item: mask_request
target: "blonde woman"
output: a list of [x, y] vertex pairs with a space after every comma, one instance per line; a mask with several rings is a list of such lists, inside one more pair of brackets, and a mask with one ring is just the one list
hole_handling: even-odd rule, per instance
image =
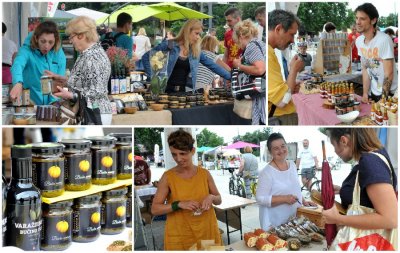
[[[249, 75], [256, 77], [263, 77], [265, 80], [266, 66], [266, 46], [264, 42], [258, 39], [258, 30], [254, 23], [250, 20], [244, 20], [236, 24], [234, 28], [234, 34], [233, 36], [235, 41], [241, 48], [243, 50], [241, 58], [233, 60], [233, 67], [238, 69]], [[252, 125], [266, 124], [266, 113], [265, 108], [266, 98], [265, 93], [261, 93], [258, 97], [253, 98], [252, 111]]]
[[[75, 63], [68, 80], [64, 77], [56, 75], [50, 72], [46, 73], [56, 81], [60, 83], [59, 92], [53, 95], [72, 101], [72, 103], [77, 102], [79, 92], [86, 101], [87, 105], [87, 111], [92, 110], [94, 114], [100, 111], [101, 122], [88, 122], [88, 124], [97, 124], [110, 125], [112, 118], [111, 104], [107, 95], [107, 86], [111, 71], [111, 64], [105, 52], [99, 43], [99, 37], [96, 30], [96, 25], [94, 20], [85, 16], [80, 16], [71, 20], [67, 25], [66, 32], [69, 36], [69, 40], [77, 51], [80, 53]], [[69, 91], [62, 88], [60, 84], [67, 84]]]
[[137, 55], [136, 69], [138, 70], [142, 70], [144, 69], [142, 61], [142, 57], [145, 53], [151, 49], [151, 45], [150, 40], [147, 36], [145, 29], [143, 27], [139, 29], [138, 34], [135, 38], [134, 43], [136, 47], [135, 51], [136, 57]]
[[[224, 62], [222, 60], [215, 52], [215, 49], [218, 45], [218, 41], [216, 37], [210, 35], [206, 35], [201, 41], [201, 47], [202, 53], [203, 53], [210, 59], [222, 67], [226, 70], [230, 72], [231, 68]], [[198, 69], [197, 76], [196, 90], [200, 89], [204, 89], [206, 85], [211, 85], [214, 79], [215, 75], [213, 72], [206, 67], [204, 65], [200, 64]]]
[[205, 54], [201, 52], [200, 43], [200, 35], [203, 31], [203, 27], [201, 21], [194, 19], [188, 19], [185, 23], [177, 36], [173, 39], [163, 41], [153, 49], [143, 55], [142, 59], [146, 73], [149, 78], [152, 76], [152, 72], [150, 64], [150, 56], [157, 51], [168, 51], [169, 55], [167, 65], [167, 75], [168, 79], [166, 91], [167, 93], [178, 92], [185, 92], [185, 86], [195, 91], [195, 87], [199, 63], [201, 63], [215, 73], [230, 81], [230, 73], [205, 56]]

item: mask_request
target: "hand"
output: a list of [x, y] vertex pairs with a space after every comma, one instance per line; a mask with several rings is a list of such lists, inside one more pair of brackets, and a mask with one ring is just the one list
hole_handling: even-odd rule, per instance
[[179, 202], [178, 206], [182, 209], [193, 211], [195, 211], [199, 209], [200, 207], [200, 203], [196, 201], [183, 201]]
[[303, 206], [317, 206], [317, 204], [311, 201], [305, 201], [304, 199], [303, 204]]
[[300, 83], [300, 81], [296, 81], [296, 85], [295, 85], [293, 90], [291, 90], [292, 94], [297, 94], [299, 92], [300, 88], [301, 81]]
[[339, 194], [341, 189], [341, 187], [337, 185], [333, 185], [334, 190], [335, 194]]
[[214, 195], [210, 194], [208, 196], [204, 198], [201, 204], [201, 209], [204, 211], [209, 210], [212, 206], [214, 198]]
[[369, 95], [363, 95], [361, 101], [363, 103], [368, 104], [369, 103], [368, 96]]
[[50, 77], [57, 86], [65, 86], [65, 85], [67, 82], [67, 78], [63, 76], [59, 75], [47, 70], [45, 70], [44, 73], [44, 75], [46, 75]]
[[238, 68], [241, 64], [241, 58], [237, 59], [234, 59], [232, 63], [232, 64], [234, 68]]
[[326, 224], [336, 224], [340, 225], [340, 216], [341, 216], [338, 210], [337, 209], [335, 204], [334, 203], [333, 207], [327, 210], [323, 210], [322, 212], [322, 216], [323, 222], [324, 220]]
[[57, 86], [57, 89], [60, 91], [52, 94], [53, 96], [60, 97], [64, 99], [69, 100], [73, 98], [73, 93], [66, 90], [59, 86]]
[[293, 71], [297, 73], [301, 71], [304, 67], [304, 63], [302, 59], [297, 55], [295, 55], [292, 59], [289, 65], [290, 67], [290, 71]]
[[20, 97], [22, 93], [23, 87], [21, 83], [17, 83], [11, 90], [10, 92], [10, 96], [12, 100], [15, 100]]
[[286, 203], [291, 205], [295, 203], [297, 203], [297, 197], [294, 195], [288, 195], [284, 196], [286, 197]]

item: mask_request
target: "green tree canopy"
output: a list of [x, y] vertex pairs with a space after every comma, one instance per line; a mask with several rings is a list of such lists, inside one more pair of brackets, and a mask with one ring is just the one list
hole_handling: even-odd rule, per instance
[[[257, 130], [253, 132], [247, 132], [247, 133], [243, 135], [239, 135], [233, 138], [233, 140], [234, 142], [241, 141], [247, 142], [259, 145], [261, 141], [266, 141], [271, 133], [272, 133], [272, 129], [270, 128], [264, 128], [261, 130]], [[257, 149], [253, 149], [253, 154], [257, 156], [261, 155], [260, 154], [260, 150], [259, 148]]]
[[[134, 139], [135, 147], [136, 147], [137, 144], [141, 144], [145, 147], [148, 152], [145, 154], [141, 154], [144, 155], [153, 154], [154, 152], [154, 144], [158, 144], [160, 148], [161, 151], [162, 149], [162, 143], [161, 136], [160, 134], [165, 130], [162, 128], [135, 128], [134, 131]], [[135, 148], [135, 149], [135, 153], [138, 149]], [[140, 154], [134, 153], [138, 155]]]
[[207, 128], [204, 128], [196, 137], [197, 141], [197, 145], [198, 147], [205, 146], [212, 147], [216, 147], [223, 144], [224, 142], [223, 138], [219, 136], [213, 132], [209, 131]]

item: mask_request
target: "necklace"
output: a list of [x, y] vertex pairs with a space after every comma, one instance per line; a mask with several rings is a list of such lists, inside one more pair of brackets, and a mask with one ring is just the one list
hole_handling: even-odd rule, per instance
[[[286, 169], [288, 168], [284, 169], [286, 168], [281, 169], [278, 164], [277, 164], [275, 160], [273, 160], [274, 163], [280, 171], [288, 170]], [[287, 167], [287, 163], [285, 162], [286, 167]]]

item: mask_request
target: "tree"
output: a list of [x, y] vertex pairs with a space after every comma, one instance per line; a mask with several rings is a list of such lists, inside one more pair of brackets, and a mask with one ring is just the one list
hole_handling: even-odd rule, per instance
[[[259, 145], [261, 141], [266, 141], [273, 130], [270, 128], [264, 128], [261, 130], [257, 130], [253, 132], [248, 132], [244, 135], [241, 136], [239, 135], [233, 138], [233, 140], [234, 142], [241, 141], [247, 142]], [[254, 149], [253, 152], [254, 155], [259, 156], [260, 154], [260, 149]]]
[[223, 138], [214, 133], [210, 131], [206, 128], [205, 128], [196, 136], [197, 142], [198, 147], [205, 146], [212, 147], [216, 147], [222, 145], [224, 142]]
[[134, 131], [134, 141], [135, 145], [137, 144], [141, 144], [145, 147], [148, 152], [148, 154], [153, 154], [154, 152], [154, 145], [157, 144], [160, 146], [160, 151], [162, 148], [162, 143], [161, 136], [160, 134], [165, 130], [162, 128], [135, 128]]
[[393, 13], [392, 13], [388, 15], [390, 16], [384, 17], [380, 17], [378, 21], [378, 26], [381, 27], [397, 26], [397, 15]]

